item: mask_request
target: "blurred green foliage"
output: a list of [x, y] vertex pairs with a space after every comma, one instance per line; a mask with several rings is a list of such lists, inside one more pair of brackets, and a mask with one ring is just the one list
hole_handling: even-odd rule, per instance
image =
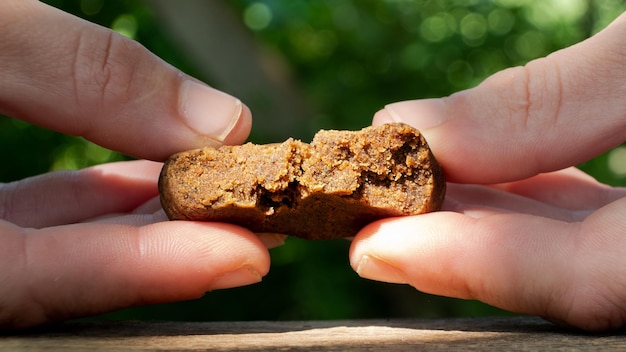
[[[527, 62], [583, 40], [603, 28], [626, 8], [625, 1], [611, 0], [532, 1], [526, 0], [459, 1], [455, 0], [429, 1], [397, 0], [373, 1], [339, 0], [234, 0], [228, 2], [261, 45], [283, 56], [295, 74], [298, 85], [315, 112], [309, 127], [311, 133], [320, 128], [354, 129], [368, 125], [374, 113], [387, 103], [409, 99], [444, 96], [475, 85], [494, 72]], [[289, 238], [286, 245], [272, 250], [272, 270], [260, 285], [208, 293], [202, 300], [135, 308], [109, 314], [105, 318], [206, 320], [381, 318], [393, 317], [464, 316], [507, 314], [478, 302], [462, 301], [422, 294], [407, 286], [378, 283], [361, 279], [350, 269], [347, 257], [349, 241], [313, 242]], [[121, 155], [96, 146], [80, 138], [61, 135], [5, 117], [0, 117], [0, 146], [4, 151], [6, 167], [0, 170], [0, 181], [5, 182], [57, 169], [81, 167], [126, 158]], [[149, 4], [139, 1], [65, 0], [48, 0], [51, 5], [115, 30], [137, 40], [159, 56], [191, 75], [198, 74], [168, 38]], [[626, 149], [620, 147], [584, 164], [582, 168], [602, 181], [616, 185], [626, 185]]]

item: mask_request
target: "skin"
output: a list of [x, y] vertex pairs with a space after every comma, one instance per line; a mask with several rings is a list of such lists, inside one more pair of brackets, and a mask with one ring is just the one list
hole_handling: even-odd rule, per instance
[[162, 61], [137, 43], [36, 1], [8, 0], [2, 2], [0, 13], [0, 68], [0, 113], [61, 132], [84, 137], [101, 145], [144, 160], [107, 164], [76, 171], [53, 172], [0, 186], [0, 328], [23, 328], [81, 316], [92, 315], [135, 305], [199, 298], [207, 291], [257, 283], [269, 270], [268, 248], [280, 244], [283, 238], [275, 235], [258, 236], [243, 228], [224, 224], [167, 221], [158, 201], [157, 180], [162, 160], [173, 153], [206, 145], [235, 144], [243, 142], [250, 131], [251, 117], [249, 109], [234, 98], [200, 83]]
[[444, 98], [409, 101], [390, 104], [374, 116], [374, 124], [396, 121], [408, 123], [421, 130], [446, 173], [449, 186], [443, 211], [419, 216], [382, 220], [363, 229], [354, 240], [350, 252], [351, 265], [361, 277], [388, 282], [408, 284], [423, 292], [459, 298], [479, 300], [510, 311], [542, 316], [554, 322], [589, 331], [603, 331], [622, 328], [626, 323], [626, 189], [601, 184], [572, 166], [585, 161], [626, 141], [626, 40], [626, 13], [622, 15], [607, 28], [590, 39], [519, 67], [498, 72], [476, 87]]

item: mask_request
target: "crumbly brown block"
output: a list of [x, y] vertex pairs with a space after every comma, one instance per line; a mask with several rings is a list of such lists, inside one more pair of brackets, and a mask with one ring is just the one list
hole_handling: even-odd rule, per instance
[[167, 160], [162, 170], [159, 182], [162, 206], [170, 219], [225, 222], [241, 225], [255, 232], [281, 233], [308, 239], [330, 239], [353, 236], [368, 223], [381, 218], [424, 213], [439, 210], [445, 196], [445, 180], [442, 170], [430, 151], [424, 139], [416, 129], [404, 124], [387, 124], [376, 127], [367, 127], [360, 131], [318, 131], [310, 145], [291, 138], [281, 144], [228, 146], [195, 150], [175, 154]]

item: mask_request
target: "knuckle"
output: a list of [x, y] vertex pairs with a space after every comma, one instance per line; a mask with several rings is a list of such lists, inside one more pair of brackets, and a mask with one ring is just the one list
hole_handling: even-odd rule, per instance
[[98, 107], [102, 110], [109, 111], [113, 108], [123, 106], [131, 100], [129, 92], [132, 88], [136, 70], [139, 69], [141, 54], [136, 54], [144, 50], [140, 44], [108, 30], [103, 30], [99, 32], [90, 32], [88, 36], [81, 34], [78, 39], [73, 69], [74, 87], [77, 103], [82, 106]]
[[0, 235], [4, 244], [0, 251], [1, 255], [0, 264], [7, 269], [0, 272], [0, 318], [0, 329], [10, 328], [21, 328], [35, 326], [47, 320], [44, 305], [32, 294], [37, 291], [23, 277], [28, 277], [28, 272], [31, 268], [31, 260], [27, 241], [28, 237], [20, 228], [8, 223], [1, 223], [0, 228]]
[[559, 63], [549, 56], [544, 58], [538, 59], [530, 62], [525, 66], [526, 78], [524, 81], [526, 88], [526, 125], [534, 129], [544, 129], [548, 127], [559, 127], [558, 125], [564, 121], [561, 117], [561, 108], [563, 101], [562, 97], [563, 93], [563, 85]]
[[485, 80], [486, 91], [482, 92], [489, 97], [484, 97], [490, 111], [494, 111], [498, 116], [493, 122], [501, 125], [502, 130], [520, 131], [543, 129], [558, 122], [559, 118], [562, 92], [562, 85], [560, 71], [557, 62], [548, 57], [531, 61], [523, 66], [514, 67], [499, 72]]
[[0, 220], [11, 221], [13, 212], [14, 206], [15, 183], [0, 183]]

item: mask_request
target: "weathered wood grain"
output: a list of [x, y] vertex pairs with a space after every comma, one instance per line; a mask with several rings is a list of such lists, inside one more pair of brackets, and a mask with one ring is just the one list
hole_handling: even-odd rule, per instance
[[395, 351], [525, 351], [546, 350], [561, 351], [626, 350], [626, 336], [623, 332], [603, 335], [582, 334], [559, 328], [538, 318], [525, 317], [453, 319], [375, 320], [252, 322], [137, 322], [67, 323], [58, 326], [9, 334], [0, 335], [0, 351], [78, 351], [126, 351], [143, 350], [166, 351], [227, 351], [231, 350], [254, 351], [370, 351], [374, 350]]

